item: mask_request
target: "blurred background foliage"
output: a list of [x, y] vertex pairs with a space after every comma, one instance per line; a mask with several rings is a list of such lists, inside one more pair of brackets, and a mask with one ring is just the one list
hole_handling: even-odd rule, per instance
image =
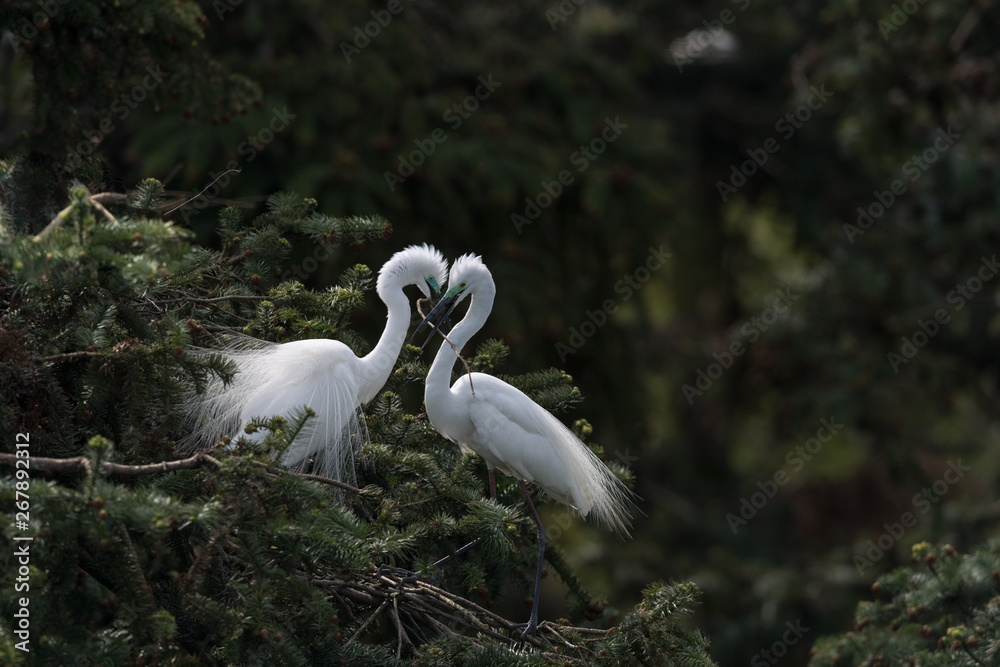
[[[819, 636], [846, 631], [875, 577], [908, 560], [912, 544], [928, 538], [970, 550], [995, 535], [998, 516], [998, 283], [978, 271], [996, 251], [1000, 222], [998, 22], [989, 2], [728, 1], [703, 3], [402, 1], [393, 15], [382, 2], [271, 1], [127, 2], [104, 10], [110, 26], [143, 18], [149, 27], [110, 50], [106, 34], [74, 34], [72, 12], [96, 10], [88, 3], [65, 5], [26, 47], [16, 19], [29, 2], [6, 1], [0, 11], [6, 35], [0, 57], [0, 149], [63, 162], [66, 149], [101, 157], [65, 163], [57, 182], [24, 202], [24, 219], [49, 220], [71, 179], [122, 190], [154, 176], [182, 201], [234, 167], [203, 199], [168, 216], [211, 245], [220, 202], [253, 206], [281, 189], [314, 198], [331, 215], [381, 215], [393, 225], [391, 239], [315, 261], [310, 243], [292, 249], [308, 285], [325, 286], [358, 261], [375, 268], [405, 244], [428, 241], [450, 255], [481, 252], [499, 284], [496, 306], [484, 333], [511, 346], [507, 369], [564, 368], [586, 397], [578, 410], [608, 454], [633, 466], [644, 513], [631, 540], [620, 544], [576, 523], [559, 536], [566, 555], [593, 588], [621, 605], [634, 604], [651, 579], [694, 580], [704, 593], [695, 618], [721, 665], [770, 647], [796, 619], [811, 629], [784, 660], [801, 665]], [[857, 568], [856, 558], [908, 510], [918, 522], [867, 568]], [[122, 117], [109, 105], [141, 83], [151, 64], [170, 74]], [[780, 472], [787, 479], [735, 533], [728, 518]], [[817, 435], [822, 418], [844, 426], [799, 468], [790, 453]], [[923, 507], [915, 498], [959, 460], [973, 469]], [[948, 317], [906, 363], [890, 363], [913, 340], [941, 308]], [[896, 180], [903, 186], [867, 230], [855, 235], [859, 212], [887, 199]], [[617, 117], [622, 132], [591, 160], [579, 155]], [[373, 341], [383, 321], [379, 310], [357, 315], [358, 331]], [[562, 592], [554, 583], [541, 614], [553, 618], [563, 609]], [[178, 52], [190, 42], [205, 56], [188, 72]], [[604, 326], [589, 327], [596, 314], [610, 298], [616, 307]], [[772, 312], [777, 289], [796, 296], [785, 313]], [[565, 169], [568, 183], [547, 207], [544, 195]], [[672, 254], [658, 270], [644, 272], [653, 249]], [[59, 57], [82, 40], [87, 63]], [[415, 166], [402, 183], [386, 178], [405, 161]], [[530, 208], [526, 198], [541, 208], [530, 224], [517, 224]], [[735, 341], [744, 345], [729, 365], [726, 354]], [[943, 150], [939, 131], [957, 138]], [[109, 116], [114, 129], [93, 134]], [[4, 207], [19, 206], [4, 189]]]

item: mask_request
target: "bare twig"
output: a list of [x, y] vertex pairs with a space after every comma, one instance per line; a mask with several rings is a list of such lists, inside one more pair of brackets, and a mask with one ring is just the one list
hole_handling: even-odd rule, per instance
[[450, 340], [446, 334], [442, 331], [432, 322], [427, 321], [427, 324], [433, 329], [438, 332], [451, 347], [460, 361], [462, 362], [465, 367], [469, 379], [470, 389], [474, 398], [475, 396], [475, 392], [471, 375], [472, 374], [471, 369], [469, 364], [462, 355], [454, 343]]
[[386, 598], [380, 605], [358, 629], [352, 637], [346, 643], [350, 643], [356, 639], [360, 634], [375, 618], [390, 602], [391, 598]]
[[[106, 193], [99, 193], [88, 197], [87, 201], [111, 222], [117, 222], [116, 218], [102, 205], [102, 202], [110, 203], [114, 203], [126, 198], [126, 195], [108, 192]], [[59, 212], [47, 225], [44, 229], [35, 236], [36, 241], [46, 237], [56, 229], [64, 224], [76, 202], [74, 202]]]
[[950, 48], [953, 53], [957, 53], [962, 50], [968, 38], [979, 22], [980, 14], [980, 8], [974, 5], [967, 12], [951, 36], [948, 43]]
[[305, 479], [329, 485], [359, 495], [364, 495], [364, 491], [355, 487], [340, 481], [317, 475], [301, 473], [296, 473], [292, 471], [276, 468], [259, 461], [253, 461], [254, 465], [265, 469], [275, 474], [288, 474]]
[[109, 220], [107, 221], [114, 223], [118, 221], [116, 219], [100, 202], [93, 198], [90, 199], [91, 204]]
[[[415, 646], [402, 622], [401, 614], [405, 614], [409, 624], [419, 634], [421, 627], [436, 634], [451, 638], [460, 638], [478, 645], [476, 635], [488, 636], [512, 648], [524, 645], [519, 635], [511, 636], [515, 624], [492, 612], [462, 597], [423, 581], [407, 581], [405, 574], [398, 574], [384, 568], [379, 572], [357, 579], [309, 579], [311, 584], [323, 588], [350, 613], [352, 608], [369, 615], [350, 640], [356, 639], [374, 620], [379, 613], [387, 612], [397, 630], [397, 656], [401, 655], [403, 645], [416, 652]], [[545, 621], [538, 625], [539, 636], [525, 639], [539, 652], [568, 664], [587, 665], [587, 645], [605, 638], [609, 630], [565, 626]], [[575, 656], [554, 653], [561, 647], [575, 652]], [[567, 634], [581, 638], [575, 645], [566, 638]], [[456, 633], [456, 628], [465, 628], [469, 634]]]
[[166, 216], [189, 203], [192, 201], [196, 200], [216, 182], [223, 177], [233, 172], [241, 173], [241, 169], [229, 169], [218, 176], [201, 191], [196, 195], [188, 199], [177, 206], [165, 212], [163, 215]]
[[128, 201], [128, 195], [124, 193], [106, 192], [94, 194], [90, 198], [93, 203], [107, 204], [123, 203]]
[[577, 646], [571, 643], [564, 638], [555, 628], [556, 627], [552, 625], [547, 621], [543, 621], [539, 626], [540, 630], [544, 625], [546, 630], [550, 632], [563, 643], [566, 647], [574, 649], [578, 648]]
[[[243, 208], [253, 208], [260, 202], [266, 200], [267, 196], [263, 195], [249, 196], [238, 199], [232, 199], [220, 197], [214, 197], [202, 194], [201, 199], [211, 205], [228, 206], [233, 206]], [[156, 208], [157, 211], [163, 211], [172, 205], [176, 202], [183, 202], [190, 201], [190, 191], [185, 191], [172, 190], [168, 191], [164, 191], [163, 195], [169, 199], [160, 204]]]

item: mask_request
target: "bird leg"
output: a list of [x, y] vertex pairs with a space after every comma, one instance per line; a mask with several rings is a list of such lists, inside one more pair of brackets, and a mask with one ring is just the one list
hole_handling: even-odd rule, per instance
[[[412, 571], [382, 563], [377, 569], [375, 576], [379, 578], [387, 572], [400, 578], [396, 584], [396, 588], [401, 590], [405, 584], [415, 582], [420, 580], [422, 575], [422, 571]], [[429, 568], [438, 569], [432, 577], [432, 581], [437, 581], [443, 566], [451, 560], [478, 545], [483, 541], [484, 537], [479, 537], [448, 555], [431, 564]]]
[[524, 627], [525, 629], [521, 636], [522, 641], [528, 635], [537, 636], [538, 612], [540, 588], [544, 562], [544, 555], [546, 539], [546, 532], [532, 500], [525, 482], [521, 479], [520, 484], [523, 493], [535, 519], [538, 530], [537, 536], [538, 544], [538, 555], [533, 602], [530, 620], [526, 623], [513, 625], [512, 629]]

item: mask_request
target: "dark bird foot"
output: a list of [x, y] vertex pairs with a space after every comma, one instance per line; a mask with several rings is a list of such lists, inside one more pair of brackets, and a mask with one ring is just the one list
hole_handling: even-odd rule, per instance
[[375, 575], [378, 580], [385, 575], [399, 579], [395, 586], [400, 590], [405, 584], [415, 582], [422, 579], [421, 573], [392, 566], [386, 564], [378, 565]]
[[538, 623], [536, 617], [527, 622], [515, 624], [510, 627], [511, 631], [516, 631], [523, 628], [524, 629], [520, 636], [520, 640], [523, 641], [530, 635], [532, 637], [537, 637], [538, 631]]

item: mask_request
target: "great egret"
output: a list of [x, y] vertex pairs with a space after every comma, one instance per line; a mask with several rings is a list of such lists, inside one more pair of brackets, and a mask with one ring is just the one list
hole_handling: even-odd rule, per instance
[[544, 556], [546, 533], [525, 482], [534, 482], [555, 500], [576, 510], [584, 517], [591, 515], [602, 525], [627, 537], [633, 508], [632, 494], [581, 440], [551, 414], [513, 386], [488, 374], [478, 373], [464, 374], [449, 388], [449, 383], [456, 359], [467, 342], [484, 324], [492, 309], [496, 290], [491, 274], [478, 256], [466, 255], [456, 259], [451, 268], [448, 291], [421, 324], [444, 320], [466, 296], [472, 295], [472, 302], [465, 316], [453, 329], [436, 354], [425, 383], [425, 408], [430, 422], [443, 436], [457, 443], [464, 451], [477, 453], [485, 459], [491, 479], [491, 495], [495, 498], [493, 470], [498, 469], [518, 479], [538, 528], [538, 556], [533, 607], [524, 634], [537, 632], [539, 592]]
[[[285, 451], [281, 463], [287, 466], [299, 463], [302, 470], [309, 457], [315, 455], [314, 472], [352, 485], [356, 482], [353, 458], [355, 450], [367, 442], [367, 433], [360, 407], [374, 398], [385, 383], [404, 343], [411, 316], [410, 302], [402, 288], [415, 284], [427, 298], [440, 296], [439, 281], [447, 274], [447, 263], [439, 251], [425, 244], [408, 247], [394, 254], [379, 271], [377, 293], [388, 309], [386, 326], [375, 348], [361, 359], [343, 342], [327, 339], [310, 339], [277, 344], [242, 336], [226, 349], [212, 351], [235, 363], [238, 371], [228, 386], [216, 377], [209, 385], [203, 397], [188, 405], [188, 418], [197, 430], [194, 436], [197, 445], [207, 445], [223, 434], [242, 428], [253, 417], [288, 416], [308, 405], [316, 413]], [[258, 439], [260, 434], [251, 434], [243, 437]]]

